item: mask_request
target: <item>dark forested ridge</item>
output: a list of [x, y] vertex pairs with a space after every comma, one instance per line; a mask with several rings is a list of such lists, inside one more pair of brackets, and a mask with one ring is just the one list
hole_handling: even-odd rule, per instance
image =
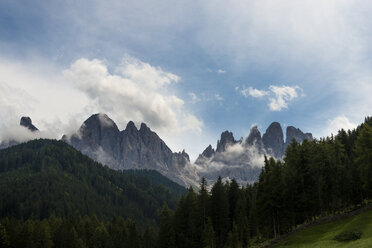
[[99, 220], [110, 220], [114, 217], [132, 218], [141, 226], [148, 224], [154, 225], [157, 221], [158, 209], [166, 204], [171, 208], [175, 208], [179, 196], [187, 191], [182, 187], [174, 183], [155, 171], [114, 171], [97, 163], [65, 143], [61, 141], [49, 140], [35, 140], [11, 148], [0, 150], [0, 217], [13, 217], [19, 219], [43, 219], [52, 216], [62, 217], [95, 214]]
[[[267, 157], [258, 182], [241, 188], [236, 181], [223, 182], [220, 176], [209, 191], [204, 178], [197, 193], [191, 187], [187, 194], [180, 196], [177, 206], [172, 210], [174, 200], [166, 203], [171, 207], [164, 206], [159, 213], [160, 225], [155, 229], [148, 227], [143, 232], [139, 232], [134, 221], [115, 218], [108, 222], [99, 221], [95, 215], [70, 218], [60, 218], [52, 217], [40, 221], [43, 215], [34, 216], [35, 213], [26, 211], [30, 206], [7, 200], [10, 205], [3, 205], [5, 197], [17, 198], [17, 194], [28, 199], [31, 189], [25, 193], [20, 190], [12, 191], [18, 181], [22, 183], [25, 179], [30, 178], [37, 172], [38, 180], [28, 179], [34, 185], [42, 179], [45, 172], [52, 176], [55, 168], [65, 173], [63, 180], [80, 176], [86, 167], [78, 166], [69, 167], [63, 163], [56, 166], [43, 166], [50, 164], [55, 164], [59, 156], [68, 161], [69, 157], [62, 153], [50, 157], [45, 155], [45, 163], [38, 161], [26, 166], [17, 166], [22, 160], [31, 161], [27, 156], [36, 156], [20, 146], [11, 153], [7, 149], [9, 159], [5, 161], [2, 157], [0, 179], [2, 191], [5, 184], [13, 187], [5, 190], [8, 195], [1, 194], [2, 212], [4, 217], [24, 217], [24, 222], [11, 218], [3, 218], [0, 222], [0, 243], [13, 247], [46, 247], [134, 247], [145, 248], [149, 247], [162, 248], [174, 247], [187, 248], [238, 248], [256, 246], [261, 242], [291, 231], [299, 225], [319, 217], [350, 210], [366, 203], [372, 199], [372, 118], [366, 118], [365, 122], [353, 131], [340, 130], [337, 135], [318, 140], [304, 141], [301, 145], [294, 140], [287, 148], [284, 160], [278, 161]], [[98, 185], [102, 182], [111, 182], [99, 187], [95, 186], [98, 191], [86, 197], [94, 197], [107, 188], [115, 188], [118, 195], [124, 187], [119, 179], [115, 179], [114, 172], [89, 160], [95, 173], [89, 174], [90, 185]], [[116, 194], [104, 194], [106, 202], [115, 202]], [[114, 203], [110, 214], [131, 217], [117, 210]], [[135, 170], [127, 173], [120, 173], [122, 177], [135, 179]], [[98, 201], [96, 206], [92, 206], [92, 213], [101, 208], [103, 203]], [[130, 207], [147, 208], [135, 201]], [[37, 146], [39, 142], [51, 142], [57, 146], [62, 144], [49, 141], [38, 141], [30, 144]], [[69, 202], [69, 195], [62, 194], [64, 198], [63, 202]], [[43, 204], [36, 208], [43, 214]], [[37, 149], [40, 154], [48, 151], [44, 149]], [[158, 208], [161, 201], [153, 200]], [[74, 150], [76, 157], [83, 156]], [[145, 189], [138, 184], [139, 192]], [[53, 215], [60, 213], [54, 209]], [[35, 219], [25, 220], [30, 217], [36, 217]], [[71, 191], [73, 195], [80, 192]], [[152, 217], [156, 212], [150, 212]], [[41, 242], [45, 245], [35, 245]], [[87, 212], [78, 212], [77, 215]]]
[[235, 247], [248, 247], [257, 242], [275, 237], [290, 231], [300, 224], [310, 221], [317, 217], [350, 210], [366, 203], [372, 199], [372, 118], [366, 118], [365, 122], [353, 131], [347, 131], [341, 130], [337, 135], [318, 140], [309, 141], [305, 140], [301, 145], [294, 140], [288, 147], [283, 161], [276, 161], [271, 158], [266, 160], [258, 181], [241, 189], [235, 180], [225, 183], [219, 178], [209, 193], [206, 189], [205, 181], [202, 181], [199, 195], [190, 190], [187, 196], [181, 198], [177, 207], [173, 213], [163, 209], [160, 226], [158, 247]]

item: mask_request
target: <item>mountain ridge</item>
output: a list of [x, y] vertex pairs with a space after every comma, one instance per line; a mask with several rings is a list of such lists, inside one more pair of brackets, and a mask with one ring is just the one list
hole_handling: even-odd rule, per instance
[[197, 184], [197, 177], [192, 175], [185, 176], [185, 174], [190, 174], [187, 167], [190, 163], [189, 156], [185, 151], [181, 152], [173, 152], [158, 135], [154, 132], [143, 122], [138, 130], [132, 121], [128, 122], [126, 129], [120, 131], [115, 124], [106, 114], [99, 113], [91, 116], [83, 123], [78, 131], [69, 137], [65, 135], [61, 139], [95, 160], [106, 164], [111, 168], [118, 170], [129, 169], [154, 169], [158, 171], [162, 174], [183, 185]]
[[209, 183], [213, 183], [218, 176], [227, 179], [235, 178], [239, 184], [244, 185], [248, 183], [252, 183], [257, 180], [264, 162], [264, 156], [273, 157], [277, 159], [282, 159], [285, 153], [286, 148], [294, 139], [301, 144], [305, 139], [312, 140], [312, 133], [304, 133], [299, 129], [289, 125], [286, 129], [286, 143], [284, 140], [283, 130], [279, 122], [272, 122], [262, 136], [257, 126], [252, 126], [248, 135], [245, 139], [235, 140], [232, 132], [227, 130], [221, 133], [221, 137], [217, 142], [216, 150], [210, 145], [199, 155], [195, 162], [200, 169], [199, 175], [205, 177]]
[[[201, 177], [205, 177], [210, 185], [220, 176], [226, 179], [235, 178], [242, 185], [256, 181], [260, 172], [265, 156], [282, 159], [286, 148], [294, 138], [299, 143], [306, 139], [312, 141], [312, 133], [303, 133], [300, 129], [287, 125], [285, 142], [282, 126], [277, 122], [271, 123], [262, 136], [257, 126], [252, 126], [247, 137], [235, 140], [233, 132], [227, 130], [222, 132], [215, 150], [210, 143], [192, 164], [186, 151], [173, 152], [159, 136], [154, 132], [145, 123], [141, 123], [139, 130], [133, 121], [129, 121], [124, 129], [120, 130], [114, 121], [104, 113], [96, 113], [87, 118], [76, 132], [69, 136], [63, 135], [61, 140], [69, 144], [91, 158], [116, 170], [141, 169], [148, 169], [155, 170], [177, 183], [187, 187], [192, 186], [198, 187]], [[22, 117], [20, 123], [22, 127], [26, 128], [33, 133], [39, 131], [33, 124], [30, 117]], [[18, 144], [19, 142], [6, 144], [8, 146]]]

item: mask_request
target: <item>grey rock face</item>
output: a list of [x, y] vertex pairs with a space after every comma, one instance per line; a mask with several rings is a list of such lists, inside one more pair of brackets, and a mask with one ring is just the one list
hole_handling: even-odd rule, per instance
[[305, 136], [307, 140], [312, 141], [313, 139], [313, 137], [312, 133], [305, 133]]
[[[283, 140], [283, 132], [279, 123], [275, 122], [268, 127], [262, 138], [260, 132], [256, 126], [252, 127], [248, 136], [245, 140], [236, 141], [232, 132], [227, 131], [223, 132], [215, 150], [209, 145], [192, 165], [188, 155], [185, 151], [174, 153], [157, 134], [150, 129], [146, 124], [142, 123], [139, 130], [131, 120], [121, 132], [116, 125], [107, 115], [99, 114], [90, 116], [75, 134], [70, 137], [64, 136], [63, 140], [97, 161], [117, 170], [128, 169], [154, 169], [181, 185], [197, 185], [200, 177], [204, 176], [211, 185], [219, 175], [224, 178], [234, 178], [242, 185], [256, 181], [261, 170], [264, 154], [278, 158], [282, 158], [286, 144]], [[289, 126], [286, 133], [288, 141], [293, 138], [301, 142], [305, 139], [309, 139], [313, 136], [308, 133], [304, 134], [301, 130]]]
[[298, 128], [296, 128], [292, 126], [288, 126], [286, 130], [286, 137], [285, 148], [287, 148], [292, 142], [294, 138], [298, 143], [302, 143], [305, 140], [309, 140], [309, 141], [313, 140], [312, 134], [310, 133], [304, 133]]
[[245, 145], [251, 146], [256, 145], [260, 152], [262, 152], [264, 151], [264, 145], [262, 139], [261, 134], [257, 127], [258, 126], [253, 126], [250, 131], [249, 135], [248, 136], [245, 140]]
[[201, 164], [205, 163], [208, 159], [213, 158], [211, 157], [215, 154], [215, 150], [213, 149], [211, 145], [210, 145], [202, 152], [203, 153], [199, 155], [195, 162], [195, 164]]
[[[217, 149], [214, 153], [212, 146], [208, 146], [202, 154], [201, 153], [195, 163], [201, 168], [198, 176], [204, 176], [210, 185], [219, 175], [223, 178], [234, 178], [242, 185], [253, 182], [257, 180], [264, 162], [264, 155], [273, 156], [278, 159], [282, 158], [287, 143], [284, 143], [283, 132], [281, 125], [277, 122], [273, 122], [267, 129], [262, 138], [257, 126], [252, 127], [248, 136], [243, 142], [235, 141], [232, 133], [226, 131], [221, 134], [221, 139], [217, 144]], [[305, 134], [298, 129], [291, 127], [287, 127], [287, 140], [294, 138], [300, 143], [305, 139], [311, 140], [313, 136], [309, 133]]]
[[210, 158], [215, 152], [211, 145], [210, 145], [203, 151], [202, 155], [207, 158]]
[[228, 145], [232, 145], [236, 143], [235, 139], [234, 138], [233, 133], [228, 131], [224, 131], [221, 135], [221, 137], [217, 144], [216, 152], [221, 152], [225, 151]]
[[257, 127], [253, 127], [250, 132], [249, 136], [243, 142], [243, 139], [236, 141], [232, 133], [227, 131], [226, 131], [221, 134], [221, 138], [217, 143], [217, 148], [215, 152], [211, 145], [209, 145], [198, 158], [194, 163], [201, 167], [198, 173], [200, 177], [205, 177], [208, 183], [212, 185], [219, 175], [223, 178], [234, 178], [242, 185], [253, 182], [257, 179], [260, 172], [263, 161], [263, 146], [260, 132], [258, 131]]
[[184, 151], [177, 153], [173, 153], [163, 140], [145, 124], [142, 123], [139, 131], [131, 120], [124, 130], [120, 131], [115, 123], [106, 114], [95, 114], [87, 119], [80, 128], [78, 132], [70, 137], [64, 136], [62, 139], [95, 160], [107, 165], [111, 168], [119, 170], [128, 169], [154, 169], [176, 182], [186, 186], [191, 184], [192, 180], [187, 179], [196, 177], [188, 169], [187, 165], [190, 163], [188, 154]]
[[278, 122], [274, 122], [270, 124], [262, 138], [263, 143], [266, 150], [269, 154], [277, 158], [281, 158], [283, 156], [284, 152], [284, 146], [283, 131], [281, 126]]
[[103, 114], [95, 114], [90, 117], [83, 123], [78, 132], [79, 133], [72, 135], [69, 139], [66, 135], [61, 138], [66, 142], [69, 143], [77, 149], [81, 151], [95, 160], [99, 161], [103, 163], [108, 163], [114, 165], [114, 161], [118, 159], [119, 148], [120, 140], [120, 131], [116, 125], [107, 115]]
[[25, 127], [29, 129], [29, 130], [33, 132], [38, 131], [38, 127], [37, 129], [32, 123], [32, 121], [30, 117], [24, 117], [26, 116], [22, 117], [21, 117], [20, 121], [20, 125]]

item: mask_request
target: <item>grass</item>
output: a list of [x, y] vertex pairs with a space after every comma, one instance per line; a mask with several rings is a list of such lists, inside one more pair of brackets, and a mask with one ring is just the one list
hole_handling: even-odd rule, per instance
[[[346, 219], [323, 224], [311, 227], [298, 233], [292, 235], [274, 247], [277, 248], [320, 248], [337, 247], [357, 248], [372, 247], [372, 210], [370, 210]], [[333, 238], [342, 233], [346, 233], [349, 232], [361, 232], [361, 238], [353, 241], [343, 242], [337, 241]]]

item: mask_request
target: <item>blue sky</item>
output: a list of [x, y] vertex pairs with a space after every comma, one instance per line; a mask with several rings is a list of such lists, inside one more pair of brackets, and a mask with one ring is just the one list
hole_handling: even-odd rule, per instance
[[328, 0], [299, 1], [279, 0], [267, 0], [199, 1], [181, 0], [176, 2], [167, 0], [155, 1], [115, 1], [24, 1], [2, 0], [0, 4], [0, 124], [2, 137], [6, 136], [12, 123], [18, 123], [20, 115], [29, 115], [40, 129], [44, 129], [46, 137], [58, 137], [75, 129], [92, 113], [105, 112], [117, 122], [120, 128], [124, 128], [127, 121], [134, 120], [137, 124], [144, 121], [162, 137], [173, 150], [177, 151], [185, 148], [194, 159], [210, 142], [214, 147], [221, 131], [232, 130], [236, 138], [247, 135], [251, 126], [257, 124], [262, 133], [272, 121], [278, 121], [284, 125], [293, 125], [318, 137], [328, 135], [341, 127], [350, 128], [363, 121], [364, 117], [370, 115], [372, 102], [371, 41], [372, 22], [369, 16], [372, 6], [368, 1]]

